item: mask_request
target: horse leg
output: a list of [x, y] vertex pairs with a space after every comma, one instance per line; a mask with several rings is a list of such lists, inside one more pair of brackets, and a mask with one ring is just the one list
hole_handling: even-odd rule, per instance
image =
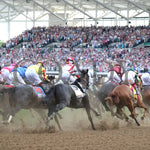
[[[35, 110], [40, 116], [44, 122], [45, 123], [47, 124], [47, 121], [45, 119], [45, 114], [44, 116], [45, 111], [41, 109], [35, 109]], [[58, 126], [59, 130], [62, 130], [61, 126], [57, 117], [57, 115], [59, 115], [59, 119], [61, 116], [62, 115], [58, 114], [55, 116], [54, 117], [55, 121]]]
[[103, 103], [102, 101], [103, 106], [104, 106], [106, 111], [110, 111], [110, 109], [107, 105], [105, 100]]
[[61, 119], [63, 119], [60, 113], [57, 113], [57, 116]]
[[94, 108], [90, 106], [91, 111], [92, 110], [96, 117], [97, 116], [101, 116], [101, 114], [94, 109]]
[[[62, 129], [57, 116], [58, 115], [54, 116], [55, 122], [56, 122], [59, 129], [60, 130], [62, 131]], [[58, 113], [57, 112], [57, 114], [58, 114]], [[59, 115], [60, 115], [60, 114], [59, 113]]]
[[130, 112], [131, 112], [131, 116], [135, 121], [138, 126], [140, 126], [139, 122], [137, 121], [135, 112], [134, 111], [134, 107], [132, 102], [127, 106]]
[[122, 119], [123, 119], [122, 116], [122, 115], [119, 109], [117, 108], [115, 115], [117, 118]]
[[117, 110], [122, 117], [122, 114], [127, 122], [129, 119], [128, 117], [119, 106], [117, 106]]
[[85, 109], [86, 109], [86, 110], [88, 117], [89, 120], [91, 124], [93, 130], [97, 130], [96, 129], [93, 122], [90, 111], [90, 106], [89, 101], [87, 96], [85, 96], [82, 101]]
[[62, 102], [58, 104], [54, 107], [53, 106], [53, 111], [52, 111], [50, 106], [49, 108], [48, 117], [50, 120], [54, 118], [53, 117], [57, 114], [56, 113], [61, 110], [67, 106], [66, 102]]
[[38, 119], [41, 124], [42, 122], [43, 121], [45, 123], [46, 123], [46, 119], [45, 121], [46, 116], [44, 115], [45, 113], [45, 111], [41, 109], [34, 109], [35, 110], [33, 111], [33, 109], [31, 109], [30, 108], [30, 112], [31, 112], [33, 117], [36, 118], [37, 118], [35, 114], [36, 113], [33, 113], [35, 111], [38, 113], [38, 114], [42, 119], [42, 121], [40, 119]]
[[137, 104], [137, 108], [138, 107], [145, 109], [143, 116], [141, 118], [142, 120], [146, 117], [147, 109], [146, 105], [142, 102], [138, 102]]

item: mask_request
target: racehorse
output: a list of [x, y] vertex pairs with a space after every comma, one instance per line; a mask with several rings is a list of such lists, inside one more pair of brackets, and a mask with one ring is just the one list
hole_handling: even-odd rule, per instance
[[147, 86], [143, 86], [142, 90], [142, 94], [144, 103], [148, 106], [150, 106], [150, 86], [148, 84]]
[[[2, 114], [4, 119], [9, 115], [10, 115], [8, 121], [6, 122], [10, 123], [12, 119], [12, 116], [15, 116], [16, 113], [22, 109], [31, 109], [31, 108], [36, 110], [37, 109], [47, 109], [47, 106], [43, 106], [38, 103], [40, 103], [40, 99], [37, 93], [31, 85], [18, 85], [18, 86], [6, 88], [4, 85], [3, 88], [0, 89], [0, 103], [3, 108], [2, 107], [3, 111]], [[55, 116], [55, 120], [60, 130], [62, 130], [60, 124], [59, 124], [57, 116]], [[3, 97], [8, 96], [5, 98]], [[38, 113], [38, 110], [37, 111]]]
[[[66, 107], [75, 108], [85, 108], [88, 116], [88, 118], [91, 124], [93, 130], [95, 130], [95, 128], [91, 115], [90, 111], [91, 107], [90, 106], [88, 94], [85, 92], [82, 97], [79, 98], [75, 93], [71, 85], [65, 84], [58, 84], [53, 86], [52, 87], [48, 92], [47, 91], [46, 97], [42, 99], [42, 102], [47, 104], [48, 106], [48, 113], [49, 119], [52, 119], [56, 114], [58, 112], [64, 108]], [[82, 71], [80, 79], [81, 84], [82, 82], [83, 88], [88, 88], [88, 70], [85, 71]]]
[[[9, 90], [10, 91], [7, 91], [9, 98], [9, 109], [8, 109], [4, 111], [6, 114], [10, 114], [13, 116], [21, 109], [40, 108], [49, 109], [49, 113], [51, 111], [54, 109], [51, 110], [51, 106], [49, 104], [48, 107], [44, 104], [43, 106], [43, 100], [39, 101], [38, 102], [39, 98], [33, 89], [33, 87], [29, 85], [17, 85], [19, 86], [12, 87], [10, 88], [14, 91], [13, 92]], [[42, 99], [45, 99], [47, 96], [51, 101], [52, 97], [48, 95], [52, 95], [49, 93], [52, 93], [54, 88], [60, 87], [64, 87], [59, 90], [56, 90], [58, 94], [57, 97], [59, 96], [59, 99], [64, 98], [63, 100], [65, 101], [66, 99], [67, 104], [70, 100], [70, 106], [74, 107], [72, 108], [82, 107], [86, 108], [89, 118], [89, 119], [91, 122], [93, 129], [95, 129], [95, 127], [94, 127], [90, 113], [90, 109], [89, 100], [87, 94], [82, 98], [77, 98], [74, 91], [70, 85], [60, 84], [58, 85], [50, 86], [50, 88], [48, 92], [46, 93], [46, 97]], [[81, 79], [80, 77], [81, 82], [87, 83], [86, 84], [86, 88], [88, 85], [88, 81], [87, 71], [82, 71], [81, 74]], [[5, 88], [4, 90], [0, 90], [0, 94], [5, 94], [6, 92]], [[56, 102], [60, 103], [59, 102], [58, 99]], [[69, 93], [65, 93], [68, 91], [69, 91]], [[62, 93], [64, 94], [59, 94]], [[69, 97], [69, 101], [68, 100]], [[86, 76], [86, 79], [85, 77]]]
[[[135, 110], [135, 106], [136, 107], [141, 107], [145, 109], [144, 116], [141, 118], [144, 118], [146, 114], [147, 110], [147, 108], [142, 101], [143, 100], [139, 100], [141, 104], [142, 105], [138, 106], [137, 101], [138, 100], [135, 100], [134, 94], [130, 87], [124, 84], [120, 85], [114, 88], [110, 95], [104, 100], [109, 101], [110, 106], [114, 105], [118, 108], [117, 109], [121, 115], [124, 115], [125, 119], [128, 120], [128, 118], [126, 114], [122, 111], [122, 108], [126, 105], [131, 113], [131, 117], [134, 119], [138, 126], [140, 125], [136, 118]], [[133, 105], [137, 104], [136, 105], [136, 106]]]
[[104, 84], [100, 87], [98, 87], [97, 94], [98, 97], [101, 102], [105, 108], [106, 111], [110, 111], [109, 107], [107, 106], [105, 98], [106, 98], [117, 85], [117, 84], [112, 82], [108, 82]]

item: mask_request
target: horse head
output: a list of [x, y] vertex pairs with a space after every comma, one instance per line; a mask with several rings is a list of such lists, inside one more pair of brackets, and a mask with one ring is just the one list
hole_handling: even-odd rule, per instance
[[80, 76], [80, 80], [79, 78], [81, 84], [83, 85], [85, 89], [88, 89], [89, 85], [89, 80], [88, 69], [84, 69], [79, 72], [81, 72]]

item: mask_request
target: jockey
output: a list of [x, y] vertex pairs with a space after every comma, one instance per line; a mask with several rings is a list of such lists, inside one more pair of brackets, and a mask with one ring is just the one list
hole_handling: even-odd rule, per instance
[[122, 74], [121, 65], [120, 64], [116, 64], [109, 70], [108, 75], [108, 79], [115, 82], [119, 84], [121, 83]]
[[20, 84], [26, 84], [24, 80], [25, 78], [25, 73], [28, 67], [29, 66], [24, 65], [21, 67], [19, 67], [12, 70], [9, 76], [10, 80], [11, 80], [11, 84], [15, 84], [13, 85]]
[[3, 78], [1, 72], [2, 67], [0, 65], [0, 84], [3, 84]]
[[68, 83], [70, 84], [74, 84], [78, 87], [79, 87], [80, 90], [84, 93], [83, 89], [82, 88], [78, 82], [77, 79], [81, 78], [80, 77], [76, 67], [74, 64], [74, 59], [72, 57], [68, 57], [70, 58], [67, 58], [66, 63], [62, 68], [62, 74], [61, 81], [62, 79], [63, 83], [68, 84]]
[[145, 73], [143, 73], [141, 77], [143, 86], [150, 86], [150, 72], [149, 74], [148, 70], [146, 70]]
[[133, 70], [135, 69], [130, 68], [127, 73], [123, 74], [122, 79], [123, 82], [129, 84], [130, 84], [135, 88], [136, 92], [137, 96], [138, 94], [138, 98], [139, 100], [139, 95], [140, 93], [137, 87], [136, 82], [139, 82], [140, 80], [139, 76], [137, 72], [138, 71]]
[[43, 89], [42, 80], [44, 77], [44, 81], [45, 80], [50, 83], [50, 81], [47, 76], [46, 73], [43, 62], [41, 61], [39, 61], [36, 65], [32, 65], [28, 67], [25, 73], [25, 75], [27, 79], [31, 84], [35, 86], [35, 85], [38, 86], [42, 87]]
[[2, 68], [1, 70], [1, 74], [3, 79], [3, 82], [6, 84], [10, 84], [10, 80], [9, 77], [11, 71], [16, 67], [18, 66], [16, 65], [18, 64], [14, 63], [10, 66], [7, 66]]

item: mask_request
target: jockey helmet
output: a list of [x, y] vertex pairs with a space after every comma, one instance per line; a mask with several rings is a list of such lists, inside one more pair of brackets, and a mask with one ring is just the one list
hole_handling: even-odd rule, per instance
[[116, 64], [113, 66], [120, 67], [122, 66], [120, 64]]
[[74, 64], [74, 59], [72, 57], [68, 57], [67, 60], [67, 64]]
[[135, 71], [135, 69], [131, 68], [129, 69], [127, 70], [129, 71]]
[[12, 66], [16, 66], [17, 64], [18, 63], [13, 63]]
[[38, 61], [37, 64], [39, 64], [43, 66], [44, 68], [44, 62], [42, 61]]

